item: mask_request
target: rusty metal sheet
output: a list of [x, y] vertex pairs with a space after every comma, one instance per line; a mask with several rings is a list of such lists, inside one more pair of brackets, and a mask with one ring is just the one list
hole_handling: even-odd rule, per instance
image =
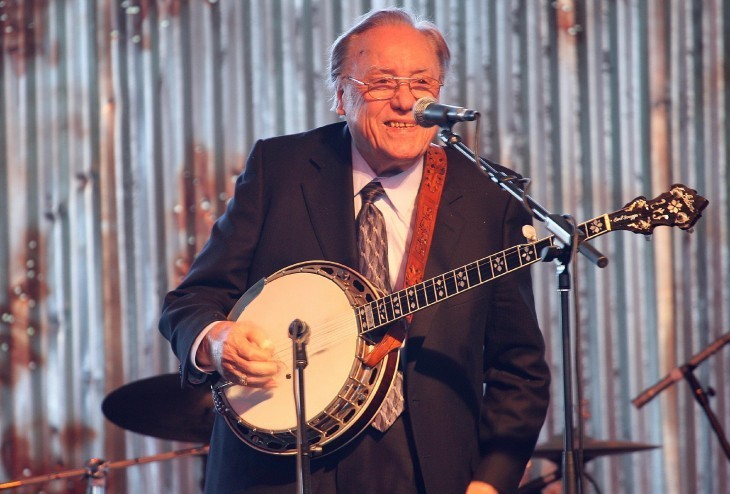
[[[128, 382], [176, 371], [176, 360], [156, 329], [161, 298], [183, 275], [224, 208], [254, 140], [336, 121], [324, 83], [328, 44], [365, 9], [385, 2], [342, 2], [327, 0], [213, 0], [0, 1], [0, 453], [0, 482], [82, 467], [90, 457], [112, 460], [163, 455], [182, 445], [123, 431], [102, 417], [103, 397]], [[573, 215], [579, 222], [618, 209], [637, 196], [655, 197], [681, 181], [711, 201], [692, 236], [673, 228], [657, 228], [649, 244], [633, 233], [614, 232], [593, 241], [611, 260], [602, 271], [580, 260], [575, 288], [580, 304], [574, 327], [579, 345], [587, 433], [592, 437], [662, 445], [661, 449], [591, 461], [590, 471], [604, 492], [723, 492], [728, 490], [730, 470], [703, 414], [681, 382], [639, 411], [631, 407], [631, 398], [730, 329], [730, 180], [728, 176], [730, 16], [728, 3], [720, 0], [533, 1], [407, 0], [399, 3], [432, 18], [447, 34], [454, 53], [452, 71], [441, 98], [445, 102], [481, 110], [480, 127], [462, 124], [455, 128], [469, 145], [531, 178], [530, 193], [551, 211]], [[111, 472], [108, 480], [116, 492], [199, 492], [202, 473], [200, 457], [156, 461]], [[537, 306], [555, 376], [552, 407], [542, 438], [562, 432], [561, 344], [554, 267], [540, 264], [532, 268]], [[730, 429], [730, 389], [728, 349], [703, 362], [697, 376], [718, 392], [711, 402], [726, 431]], [[48, 482], [45, 492], [84, 492], [84, 480]], [[553, 468], [537, 460], [527, 476]]]

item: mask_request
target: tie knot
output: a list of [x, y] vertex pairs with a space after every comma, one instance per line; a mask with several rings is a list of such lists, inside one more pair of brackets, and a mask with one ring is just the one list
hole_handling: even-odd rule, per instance
[[362, 189], [360, 193], [363, 200], [363, 204], [370, 203], [374, 202], [376, 198], [386, 194], [380, 182], [376, 181], [371, 181]]

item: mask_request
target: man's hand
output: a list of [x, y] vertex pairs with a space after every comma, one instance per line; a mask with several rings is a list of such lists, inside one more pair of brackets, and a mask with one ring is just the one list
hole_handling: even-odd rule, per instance
[[263, 331], [249, 323], [245, 323], [234, 321], [221, 321], [214, 324], [205, 336], [198, 348], [195, 356], [196, 362], [201, 368], [214, 369], [225, 379], [237, 384], [254, 387], [267, 388], [275, 386], [274, 376], [277, 372], [278, 368], [274, 358], [274, 347], [272, 341], [268, 339]]
[[488, 483], [482, 481], [478, 481], [474, 480], [476, 481], [471, 481], [466, 491], [466, 494], [499, 494], [496, 488]]

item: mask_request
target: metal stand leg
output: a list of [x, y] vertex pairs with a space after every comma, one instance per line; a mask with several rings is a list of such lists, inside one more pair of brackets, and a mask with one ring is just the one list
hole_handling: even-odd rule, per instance
[[105, 460], [97, 458], [91, 458], [86, 465], [86, 469], [85, 478], [87, 478], [87, 485], [86, 494], [104, 494], [106, 491], [106, 479], [108, 471], [107, 464]]

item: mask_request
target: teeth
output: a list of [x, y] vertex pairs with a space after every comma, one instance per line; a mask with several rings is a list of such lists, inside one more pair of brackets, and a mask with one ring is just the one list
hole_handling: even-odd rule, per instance
[[390, 122], [386, 122], [386, 125], [390, 127], [405, 128], [409, 127], [413, 127], [416, 125], [412, 123], [401, 122], [389, 121]]

